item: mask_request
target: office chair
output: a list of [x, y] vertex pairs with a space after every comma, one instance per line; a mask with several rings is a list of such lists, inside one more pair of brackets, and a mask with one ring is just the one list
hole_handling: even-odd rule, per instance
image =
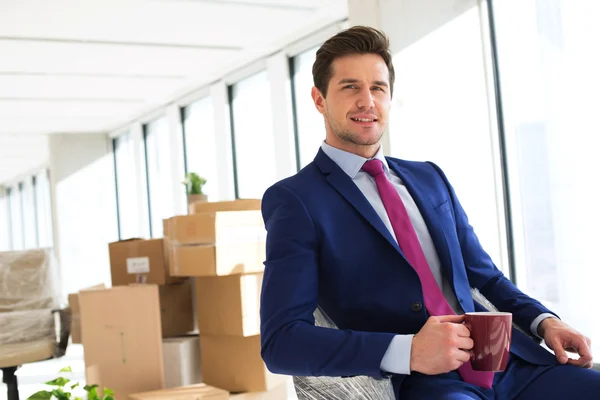
[[51, 249], [35, 249], [36, 250], [0, 252], [0, 327], [0, 367], [3, 377], [3, 381], [7, 386], [8, 400], [19, 400], [18, 385], [16, 372], [20, 365], [63, 356], [66, 351], [70, 330], [70, 310], [59, 308], [55, 263]]

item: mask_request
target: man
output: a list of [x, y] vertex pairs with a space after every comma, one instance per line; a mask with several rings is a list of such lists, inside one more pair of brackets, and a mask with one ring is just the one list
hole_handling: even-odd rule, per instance
[[[313, 68], [314, 84], [312, 95], [316, 108], [324, 117], [327, 137], [314, 161], [294, 176], [275, 184], [264, 193], [262, 210], [267, 230], [267, 256], [261, 303], [262, 355], [271, 372], [303, 376], [391, 376], [397, 399], [566, 399], [600, 399], [600, 373], [591, 370], [592, 360], [589, 340], [562, 322], [542, 304], [520, 292], [499, 270], [481, 247], [452, 188], [442, 171], [434, 164], [383, 157], [380, 142], [387, 124], [395, 76], [386, 36], [368, 27], [355, 27], [333, 36], [319, 49]], [[471, 298], [471, 287], [476, 288], [500, 310], [513, 313], [513, 322], [523, 330], [544, 339], [554, 355], [514, 328], [509, 364], [505, 372], [489, 373], [472, 371], [468, 362], [473, 344], [461, 314], [484, 309]], [[319, 306], [340, 329], [329, 329], [315, 326], [313, 312]], [[580, 353], [579, 359], [568, 359], [565, 349]]]

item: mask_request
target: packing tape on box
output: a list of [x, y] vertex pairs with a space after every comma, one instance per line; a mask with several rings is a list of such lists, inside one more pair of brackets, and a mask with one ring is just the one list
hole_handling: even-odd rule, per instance
[[4, 358], [20, 354], [11, 354], [11, 347], [16, 352], [23, 352], [23, 345], [29, 343], [44, 342], [55, 343], [56, 339], [54, 310], [58, 309], [60, 302], [60, 293], [58, 285], [56, 263], [51, 249], [37, 249], [33, 250], [0, 252], [0, 328], [0, 364]]

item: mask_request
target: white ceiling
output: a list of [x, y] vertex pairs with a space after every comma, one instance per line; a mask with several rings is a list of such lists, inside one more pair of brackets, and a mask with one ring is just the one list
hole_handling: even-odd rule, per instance
[[216, 74], [233, 66], [259, 52], [287, 39], [304, 35], [346, 17], [348, 0], [102, 0], [0, 0], [0, 183], [8, 181], [44, 163], [47, 157], [46, 134], [107, 132], [151, 109], [167, 103], [179, 93], [215, 79]]

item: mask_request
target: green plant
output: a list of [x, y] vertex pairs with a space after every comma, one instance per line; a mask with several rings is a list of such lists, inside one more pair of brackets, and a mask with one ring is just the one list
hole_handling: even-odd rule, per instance
[[186, 186], [186, 193], [189, 195], [200, 194], [204, 194], [202, 191], [202, 187], [206, 184], [207, 180], [197, 174], [192, 172], [185, 175], [185, 179], [182, 183]]
[[[71, 400], [75, 389], [80, 387], [79, 382], [66, 386], [72, 381], [64, 376], [60, 376], [53, 380], [45, 383], [45, 384], [54, 388], [53, 390], [49, 391], [45, 390], [39, 391], [27, 398], [27, 400], [49, 400], [53, 399], [60, 400]], [[114, 400], [114, 392], [110, 389], [104, 387], [102, 397], [98, 393], [98, 385], [85, 385], [82, 390], [87, 393], [86, 400]], [[71, 373], [72, 371], [71, 367], [65, 367], [59, 371], [59, 374], [67, 373]], [[82, 400], [84, 399], [80, 396], [72, 398], [74, 400]]]

